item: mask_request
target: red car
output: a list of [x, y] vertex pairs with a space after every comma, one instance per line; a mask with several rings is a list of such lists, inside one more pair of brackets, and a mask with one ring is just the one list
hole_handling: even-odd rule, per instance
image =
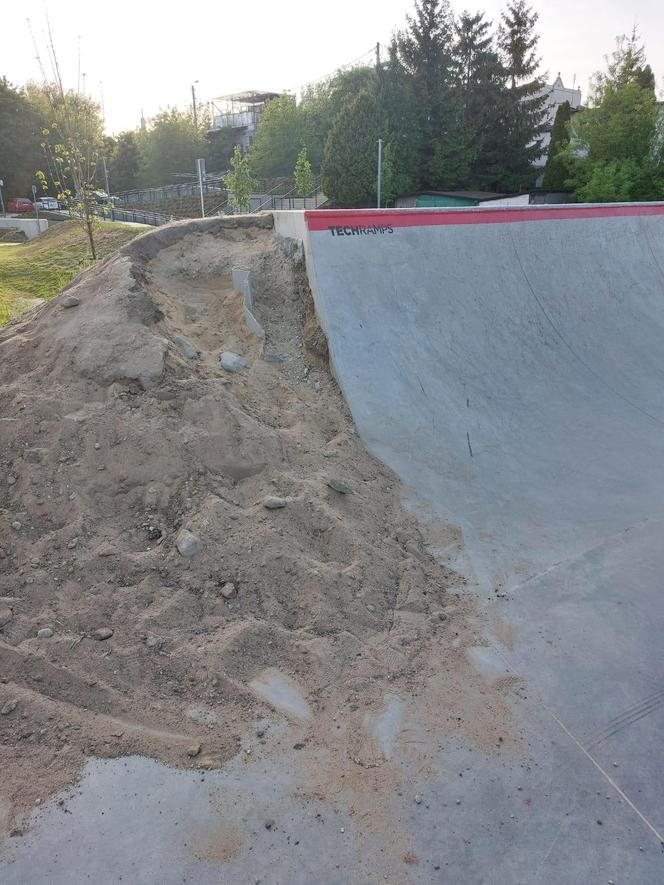
[[26, 198], [17, 197], [9, 201], [7, 207], [7, 211], [11, 213], [32, 212], [34, 208], [32, 201]]

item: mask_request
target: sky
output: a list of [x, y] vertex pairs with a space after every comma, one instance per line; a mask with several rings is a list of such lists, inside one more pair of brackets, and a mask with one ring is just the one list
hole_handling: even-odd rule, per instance
[[[91, 97], [103, 104], [107, 132], [114, 133], [139, 126], [142, 109], [147, 118], [171, 105], [183, 108], [191, 102], [191, 87], [194, 82], [198, 101], [204, 102], [221, 95], [250, 89], [295, 92], [365, 55], [368, 62], [377, 41], [387, 46], [394, 29], [403, 26], [414, 0], [244, 0], [198, 0], [190, 6], [145, 0], [115, 0], [103, 3], [86, 0], [24, 0], [20, 3], [2, 3], [0, 10], [0, 77], [5, 76], [15, 85], [42, 79], [28, 23], [29, 18], [43, 64], [47, 67], [45, 8], [49, 15], [65, 87], [78, 88], [79, 83]], [[541, 71], [548, 71], [550, 83], [559, 71], [566, 86], [580, 85], [585, 99], [591, 74], [604, 66], [604, 55], [613, 49], [615, 36], [629, 31], [637, 23], [660, 90], [664, 87], [664, 0], [534, 0], [533, 5], [539, 12]], [[452, 3], [455, 12], [483, 10], [491, 20], [497, 21], [504, 0], [458, 0]]]

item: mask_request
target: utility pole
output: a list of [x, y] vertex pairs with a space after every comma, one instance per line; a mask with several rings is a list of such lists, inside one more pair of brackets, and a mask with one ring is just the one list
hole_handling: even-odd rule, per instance
[[0, 209], [4, 218], [6, 215], [4, 201], [2, 191], [3, 185], [4, 187], [4, 180], [0, 178]]
[[195, 90], [195, 86], [199, 81], [197, 80], [192, 83], [191, 88], [192, 95], [193, 115], [193, 119], [194, 125], [196, 129], [198, 128], [197, 113], [196, 97]]
[[382, 149], [383, 141], [380, 137], [377, 142], [378, 146], [377, 178], [377, 208], [381, 208], [381, 188], [382, 166]]
[[37, 221], [39, 221], [39, 208], [37, 204], [37, 189], [35, 185], [32, 185], [32, 191]]
[[204, 197], [203, 182], [205, 174], [205, 159], [197, 159], [196, 162], [199, 183], [201, 207], [201, 217], [205, 219], [205, 208]]

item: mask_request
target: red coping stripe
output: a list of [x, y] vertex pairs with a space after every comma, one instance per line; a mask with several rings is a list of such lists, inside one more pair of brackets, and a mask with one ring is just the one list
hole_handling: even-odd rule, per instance
[[310, 231], [328, 231], [334, 228], [388, 226], [392, 228], [447, 225], [514, 223], [533, 221], [664, 215], [664, 203], [579, 206], [562, 205], [556, 206], [499, 208], [446, 209], [436, 211], [415, 209], [373, 210], [305, 210], [306, 225]]

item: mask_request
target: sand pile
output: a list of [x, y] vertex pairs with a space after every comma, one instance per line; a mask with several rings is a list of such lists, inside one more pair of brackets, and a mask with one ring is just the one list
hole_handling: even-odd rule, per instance
[[[71, 780], [89, 754], [105, 756], [141, 752], [178, 765], [214, 767], [239, 751], [243, 733], [275, 712], [249, 684], [273, 667], [299, 686], [314, 714], [370, 708], [386, 687], [449, 668], [458, 647], [473, 637], [448, 589], [459, 582], [427, 553], [417, 525], [402, 507], [397, 478], [363, 449], [326, 362], [326, 342], [315, 320], [301, 258], [293, 243], [276, 241], [270, 216], [179, 223], [142, 236], [79, 278], [61, 296], [0, 331], [0, 758], [5, 816]], [[251, 331], [230, 274], [236, 266], [250, 270], [257, 318], [266, 335]], [[242, 355], [248, 367], [235, 373], [220, 368], [220, 352]], [[433, 639], [450, 655], [444, 663], [430, 658]]]

